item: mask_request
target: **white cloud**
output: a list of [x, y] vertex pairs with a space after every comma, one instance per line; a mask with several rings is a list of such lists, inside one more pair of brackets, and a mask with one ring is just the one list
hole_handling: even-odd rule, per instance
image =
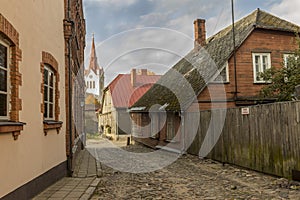
[[155, 12], [145, 15], [140, 16], [141, 21], [140, 21], [139, 25], [140, 23], [139, 27], [147, 25], [145, 26], [157, 26], [157, 24], [167, 23], [166, 22], [168, 21], [169, 17], [168, 17], [170, 13], [160, 13]]
[[[193, 21], [198, 18], [206, 19], [206, 28], [208, 37], [231, 24], [231, 5], [229, 0], [224, 1], [216, 0], [112, 0], [83, 0], [90, 3], [88, 8], [95, 13], [103, 13], [97, 17], [87, 19], [93, 21], [93, 26], [99, 28], [96, 37], [102, 36], [101, 40], [108, 37], [108, 41], [104, 41], [97, 49], [99, 61], [102, 67], [106, 68], [106, 83], [119, 73], [128, 73], [130, 68], [142, 66], [151, 67], [154, 72], [161, 73], [171, 67], [178, 59], [192, 49], [193, 45]], [[268, 3], [265, 7], [269, 11], [281, 17], [299, 24], [300, 14], [297, 9], [300, 7], [300, 1], [282, 0], [267, 0], [262, 2], [259, 0], [240, 0], [236, 9], [236, 20], [237, 20], [253, 11], [253, 7], [264, 7], [263, 4]], [[110, 38], [109, 37], [116, 33], [142, 27], [159, 27], [172, 29], [176, 31], [152, 30], [137, 30], [123, 34]], [[175, 51], [177, 55], [171, 53], [163, 50]], [[89, 52], [89, 44], [86, 52]], [[115, 63], [110, 64], [114, 59]], [[183, 35], [188, 35], [185, 39]], [[87, 60], [89, 54], [86, 55]], [[94, 9], [96, 6], [98, 10]]]
[[85, 0], [85, 2], [100, 3], [101, 5], [105, 5], [109, 6], [113, 5], [115, 7], [124, 7], [129, 6], [137, 2], [139, 0]]
[[279, 3], [274, 4], [271, 8], [271, 12], [277, 15], [281, 18], [283, 18], [287, 20], [297, 24], [300, 25], [300, 14], [299, 10], [300, 6], [300, 1], [284, 0], [283, 0]]
[[114, 36], [96, 46], [97, 50], [100, 56], [99, 63], [104, 68], [106, 75], [106, 84], [119, 73], [127, 73], [132, 68], [146, 67], [159, 74], [163, 74], [168, 69], [173, 66], [174, 63], [184, 56], [191, 50], [193, 43], [193, 39], [179, 32], [163, 28], [144, 28], [142, 29], [134, 29]]

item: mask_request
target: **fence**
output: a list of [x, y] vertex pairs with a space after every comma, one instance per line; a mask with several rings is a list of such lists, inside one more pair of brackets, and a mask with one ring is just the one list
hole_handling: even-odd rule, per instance
[[[293, 170], [300, 171], [300, 101], [292, 102], [271, 104], [249, 107], [249, 115], [247, 112], [243, 115], [240, 108], [228, 109], [229, 110], [202, 111], [200, 114], [200, 125], [194, 141], [188, 150], [189, 153], [199, 155], [199, 151], [203, 144], [204, 139], [207, 134], [211, 135], [206, 143], [213, 145], [217, 135], [217, 131], [222, 125], [211, 115], [218, 116], [226, 115], [224, 126], [215, 146], [207, 157], [223, 162], [237, 165], [270, 174], [291, 178]], [[194, 114], [190, 113], [187, 116], [192, 118]], [[209, 128], [210, 121], [214, 125]]]

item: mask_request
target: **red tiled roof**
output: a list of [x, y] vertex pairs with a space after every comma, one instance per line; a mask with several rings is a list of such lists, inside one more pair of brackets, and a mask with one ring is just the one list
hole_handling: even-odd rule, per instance
[[132, 86], [131, 81], [131, 75], [129, 74], [120, 74], [106, 87], [110, 90], [114, 107], [119, 108], [126, 108], [131, 106], [152, 87], [153, 84], [156, 83], [161, 76], [159, 75], [136, 75], [136, 82], [135, 87]]

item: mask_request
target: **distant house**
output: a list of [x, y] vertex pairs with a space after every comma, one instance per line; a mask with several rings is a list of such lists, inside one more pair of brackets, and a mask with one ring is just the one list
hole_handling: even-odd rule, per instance
[[100, 105], [94, 94], [86, 94], [85, 105], [85, 133], [93, 134], [98, 133], [98, 111], [100, 107]]
[[45, 0], [35, 1], [4, 0], [0, 7], [0, 145], [1, 149], [0, 154], [0, 199], [30, 199], [47, 187], [73, 171], [73, 160], [82, 146], [80, 138], [83, 134], [83, 108], [80, 104], [84, 97], [84, 81], [83, 76], [84, 70], [81, 65], [84, 61], [85, 35], [85, 22], [82, 1], [49, 1]]
[[131, 121], [129, 113], [127, 111], [128, 107], [132, 106], [160, 77], [160, 75], [155, 75], [151, 72], [146, 69], [142, 69], [138, 72], [136, 69], [132, 69], [130, 74], [120, 74], [104, 89], [104, 93], [102, 101], [102, 106], [100, 110], [99, 117], [99, 122], [100, 128], [104, 135], [113, 139], [118, 139], [119, 135], [130, 134], [131, 132]]
[[[218, 108], [229, 108], [233, 107], [254, 105], [260, 103], [266, 103], [274, 101], [274, 99], [260, 99], [258, 95], [262, 87], [268, 83], [260, 78], [259, 74], [272, 66], [278, 68], [282, 67], [287, 57], [291, 55], [297, 48], [295, 33], [299, 33], [300, 27], [261, 10], [257, 8], [254, 12], [235, 23], [236, 63], [236, 72], [234, 65], [234, 55], [232, 26], [227, 27], [206, 40], [205, 20], [201, 19], [195, 20], [194, 24], [195, 32], [195, 48], [182, 59], [170, 70], [146, 93], [131, 107], [131, 116], [134, 121], [133, 125], [133, 134], [136, 140], [154, 147], [161, 147], [174, 142], [174, 148], [185, 149], [182, 137], [188, 134], [188, 127], [185, 129], [179, 129], [180, 124], [186, 124], [184, 119], [188, 112], [203, 110], [208, 110]], [[160, 109], [164, 109], [167, 113], [161, 113], [159, 109], [152, 113], [155, 115], [150, 123], [149, 110], [154, 105], [161, 105]], [[161, 121], [166, 116], [166, 122]], [[191, 87], [194, 93], [189, 92]], [[176, 132], [180, 133], [175, 137]], [[143, 127], [143, 132], [139, 127]], [[145, 124], [149, 124], [144, 128]]]

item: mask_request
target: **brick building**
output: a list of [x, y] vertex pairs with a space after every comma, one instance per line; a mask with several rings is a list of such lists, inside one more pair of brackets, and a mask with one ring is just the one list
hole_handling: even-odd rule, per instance
[[[183, 139], [186, 131], [179, 129], [180, 125], [184, 125], [184, 119], [189, 112], [212, 109], [254, 105], [260, 103], [268, 103], [274, 101], [274, 99], [263, 99], [259, 97], [259, 92], [263, 86], [269, 83], [260, 78], [259, 74], [272, 66], [279, 68], [283, 66], [289, 56], [291, 56], [297, 47], [295, 33], [299, 33], [300, 28], [296, 25], [263, 11], [258, 9], [249, 15], [243, 18], [235, 23], [235, 38], [236, 48], [233, 48], [233, 37], [232, 26], [227, 27], [206, 40], [205, 20], [201, 19], [195, 20], [194, 24], [195, 32], [195, 48], [187, 55], [182, 59], [155, 84], [137, 103], [133, 105], [131, 116], [136, 124], [133, 130], [137, 140], [154, 147], [161, 147], [168, 144], [178, 150], [184, 149]], [[152, 109], [152, 115], [156, 115], [150, 123], [149, 112], [150, 107], [157, 104], [162, 106], [154, 112]], [[136, 128], [139, 126], [144, 126], [151, 123], [141, 133], [141, 128]], [[234, 63], [234, 52], [236, 50], [236, 69]], [[166, 110], [165, 114], [160, 112], [161, 109]], [[150, 137], [146, 139], [141, 139], [141, 137]], [[137, 113], [133, 110], [139, 110]]]
[[[16, 0], [2, 0], [0, 10], [0, 135], [1, 157], [0, 168], [0, 199], [29, 199], [48, 186], [63, 177], [72, 172], [72, 161], [80, 143], [79, 136], [83, 131], [82, 127], [83, 115], [82, 109], [79, 105], [84, 88], [83, 71], [82, 63], [84, 58], [85, 36], [85, 22], [83, 18], [82, 0], [51, 1], [45, 0], [23, 2]], [[77, 122], [76, 128], [74, 122]]]

